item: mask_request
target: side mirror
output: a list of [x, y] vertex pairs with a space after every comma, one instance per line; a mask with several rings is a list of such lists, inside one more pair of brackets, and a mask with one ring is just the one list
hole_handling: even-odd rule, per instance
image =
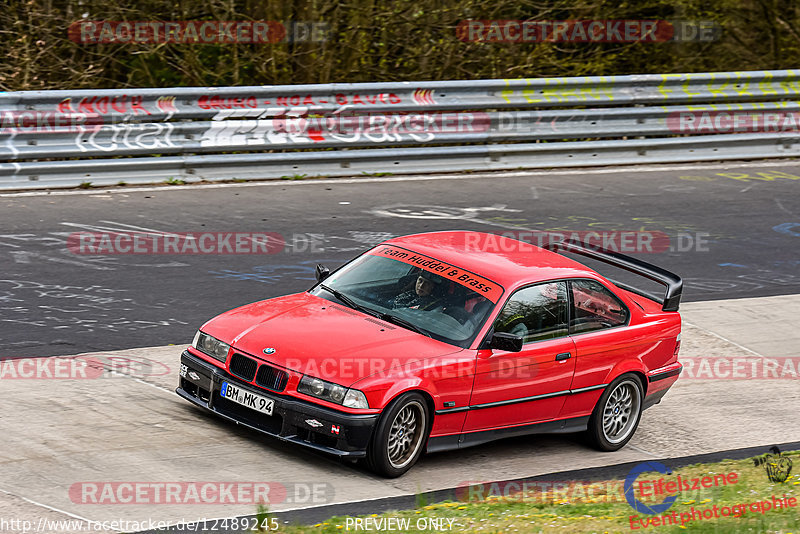
[[326, 267], [321, 264], [317, 264], [315, 269], [316, 273], [316, 278], [319, 283], [329, 276], [330, 270]]
[[489, 347], [491, 349], [501, 350], [511, 352], [521, 352], [523, 345], [523, 338], [520, 336], [508, 333], [501, 332], [497, 332], [492, 335]]

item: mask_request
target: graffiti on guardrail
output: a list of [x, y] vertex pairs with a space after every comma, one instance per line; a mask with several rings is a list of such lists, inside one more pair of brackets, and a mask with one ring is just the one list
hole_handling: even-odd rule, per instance
[[[295, 116], [281, 115], [275, 118], [252, 120], [215, 120], [202, 135], [200, 142], [201, 146], [247, 145], [335, 141], [348, 143], [361, 142], [377, 143], [410, 140], [418, 142], [430, 142], [439, 135], [470, 134], [480, 133], [489, 131], [489, 117], [487, 113], [457, 112], [432, 112], [434, 113], [342, 114], [315, 116]], [[216, 118], [235, 116], [231, 113], [220, 113]], [[234, 114], [241, 117], [243, 112]]]
[[342, 106], [362, 106], [382, 104], [395, 105], [403, 102], [403, 98], [394, 92], [384, 93], [358, 93], [339, 93], [327, 95], [304, 94], [298, 93], [273, 96], [258, 96], [253, 94], [230, 97], [206, 94], [198, 97], [196, 103], [197, 107], [205, 110], [218, 109], [257, 109], [262, 106], [273, 106], [277, 108], [327, 106], [331, 105]]
[[169, 122], [129, 122], [130, 118], [140, 116], [165, 115], [169, 118], [178, 111], [174, 96], [163, 95], [153, 100], [145, 100], [143, 96], [122, 94], [116, 96], [84, 97], [74, 103], [72, 98], [65, 98], [57, 104], [58, 113], [92, 116], [95, 120], [90, 127], [81, 127], [74, 130], [76, 134], [72, 141], [74, 145], [81, 153], [100, 152], [114, 152], [121, 148], [157, 151], [176, 147], [172, 135], [176, 124]]
[[66, 98], [60, 101], [57, 106], [58, 111], [65, 113], [78, 113], [97, 114], [104, 115], [110, 113], [131, 114], [136, 115], [140, 113], [148, 115], [152, 113], [143, 107], [144, 97], [140, 95], [128, 95], [124, 93], [121, 95], [111, 97], [107, 96], [84, 97], [74, 103], [72, 98]]
[[197, 100], [197, 106], [202, 109], [206, 110], [217, 109], [255, 109], [259, 107], [259, 102], [258, 98], [252, 95], [240, 97], [223, 97], [212, 95], [202, 95]]
[[732, 99], [743, 99], [761, 96], [774, 100], [800, 93], [800, 79], [793, 75], [779, 78], [769, 71], [741, 72], [709, 78], [708, 73], [670, 74], [658, 74], [639, 78], [640, 85], [635, 92], [620, 91], [613, 77], [584, 77], [578, 85], [566, 78], [505, 79], [506, 88], [498, 94], [509, 104], [538, 104], [579, 103], [591, 101], [613, 103], [687, 101], [707, 101], [722, 102]]
[[[204, 156], [215, 152], [249, 177], [278, 178], [286, 174], [286, 165], [307, 175], [343, 176], [353, 174], [352, 167], [367, 172], [419, 173], [439, 170], [464, 171], [684, 161], [791, 157], [800, 154], [797, 129], [786, 123], [798, 108], [796, 95], [800, 94], [800, 74], [791, 70], [770, 71], [510, 79], [251, 87], [133, 89], [63, 92], [11, 92], [0, 94], [3, 110], [95, 114], [103, 119], [98, 129], [68, 126], [77, 130], [49, 137], [36, 131], [6, 131], [2, 154], [0, 187], [7, 189], [77, 186], [90, 178], [93, 185], [112, 185], [124, 174], [126, 183], [153, 183], [184, 173], [215, 181], [230, 178]], [[670, 131], [666, 119], [672, 111], [745, 112], [765, 113], [742, 133], [734, 127], [739, 136], [707, 136], [702, 113], [689, 137]], [[337, 147], [380, 147], [376, 150], [326, 151], [316, 158], [301, 149]], [[716, 130], [728, 130], [722, 113], [707, 116]], [[419, 127], [415, 119], [404, 118], [409, 111], [418, 111], [431, 125]], [[762, 130], [772, 131], [776, 111], [782, 121], [778, 138]], [[329, 126], [334, 115], [367, 114], [367, 119], [338, 118]], [[94, 159], [89, 157], [129, 156], [146, 154], [153, 157]], [[456, 127], [438, 123], [458, 115]], [[42, 128], [60, 119], [40, 118]], [[181, 152], [184, 157], [155, 158]], [[8, 127], [28, 127], [12, 120]], [[427, 146], [416, 148], [399, 148], [414, 144]], [[475, 143], [468, 151], [461, 145]]]
[[177, 146], [173, 141], [172, 134], [175, 127], [173, 123], [165, 122], [148, 122], [144, 123], [125, 123], [106, 125], [90, 131], [79, 131], [75, 138], [75, 145], [83, 152], [91, 152], [95, 150], [106, 152], [113, 152], [123, 147], [134, 149], [144, 149], [156, 151], [166, 148], [173, 148]]
[[[48, 153], [45, 145], [77, 149], [83, 154], [118, 152], [135, 153], [192, 151], [198, 147], [210, 152], [214, 148], [235, 147], [246, 150], [262, 145], [275, 145], [286, 149], [328, 145], [422, 144], [437, 141], [466, 142], [534, 138], [551, 139], [580, 135], [593, 127], [598, 138], [619, 135], [622, 116], [588, 111], [551, 111], [475, 112], [471, 111], [375, 112], [358, 110], [313, 112], [311, 106], [285, 106], [291, 103], [303, 103], [302, 98], [278, 97], [275, 101], [280, 107], [263, 106], [255, 96], [219, 97], [204, 95], [195, 103], [178, 103], [176, 96], [163, 96], [139, 105], [151, 115], [113, 113], [89, 115], [48, 112], [10, 112], [0, 119], [0, 134], [43, 133], [54, 134], [54, 138], [38, 149], [34, 141], [15, 150], [15, 144], [7, 144], [12, 159], [25, 159]], [[800, 112], [749, 112], [717, 111], [716, 117], [728, 117], [718, 131], [711, 131], [701, 122], [690, 128], [694, 134], [725, 133], [742, 133], [742, 128], [763, 127], [761, 133], [777, 133], [790, 124], [784, 122], [777, 131], [770, 117], [797, 115], [798, 121], [794, 126], [800, 131]], [[664, 128], [663, 122], [685, 120], [631, 114], [622, 121], [642, 120], [637, 127], [641, 133], [652, 133]], [[193, 110], [210, 113], [209, 121], [169, 121], [174, 116]], [[731, 119], [738, 114], [764, 117], [744, 126]], [[107, 105], [85, 102], [78, 109], [108, 111]], [[67, 128], [58, 125], [75, 124]], [[682, 127], [673, 125], [675, 132]]]
[[[413, 102], [419, 105], [432, 104], [433, 97], [428, 94], [423, 100], [419, 89], [412, 89], [407, 96], [393, 92], [368, 93], [364, 92], [345, 93], [341, 92], [324, 95], [305, 93], [289, 93], [281, 95], [245, 94], [234, 96], [223, 96], [211, 94], [203, 94], [186, 101], [189, 110], [194, 107], [204, 110], [256, 109], [262, 114], [266, 112], [277, 112], [279, 108], [302, 108], [326, 106], [345, 106], [352, 107], [376, 105], [396, 105], [405, 102]], [[174, 112], [178, 110], [175, 104], [176, 96], [168, 95], [146, 100], [143, 95], [130, 95], [124, 93], [116, 96], [95, 96], [76, 99], [69, 97], [63, 99], [55, 106], [58, 112], [66, 114], [107, 115], [115, 114], [128, 115], [149, 115], [161, 112]]]

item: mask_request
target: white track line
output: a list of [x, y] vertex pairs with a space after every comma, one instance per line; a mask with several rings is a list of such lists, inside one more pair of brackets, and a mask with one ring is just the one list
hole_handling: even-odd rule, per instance
[[11, 496], [18, 498], [29, 503], [49, 510], [55, 512], [63, 514], [81, 521], [93, 523], [96, 521], [88, 519], [66, 511], [47, 505], [27, 498], [7, 490], [0, 488], [0, 492], [4, 493]]
[[691, 323], [687, 321], [683, 320], [684, 324], [697, 328], [714, 336], [743, 350], [751, 353], [761, 358], [765, 358], [767, 357], [750, 349], [725, 337], [718, 334], [712, 331], [695, 324]]
[[635, 446], [628, 443], [625, 447], [630, 448], [636, 451], [649, 456], [653, 458], [662, 458], [658, 456], [645, 450]]
[[172, 397], [177, 398], [174, 390], [172, 389], [165, 388], [159, 385], [148, 382], [140, 378], [134, 378], [134, 381], [150, 386], [163, 392], [167, 392]]
[[679, 170], [713, 170], [722, 169], [780, 167], [797, 166], [800, 162], [793, 160], [784, 160], [775, 162], [756, 161], [748, 163], [698, 165], [694, 164], [672, 165], [639, 165], [619, 166], [596, 169], [510, 171], [503, 171], [457, 174], [444, 174], [414, 175], [387, 177], [335, 178], [321, 178], [291, 181], [271, 179], [241, 183], [225, 183], [191, 184], [179, 186], [138, 187], [132, 186], [109, 189], [98, 188], [89, 190], [53, 190], [31, 191], [0, 194], [0, 198], [28, 197], [33, 196], [94, 195], [146, 192], [174, 192], [202, 189], [278, 186], [298, 186], [320, 184], [380, 183], [437, 180], [465, 180], [472, 179], [521, 177], [613, 174], [624, 172], [659, 172]]

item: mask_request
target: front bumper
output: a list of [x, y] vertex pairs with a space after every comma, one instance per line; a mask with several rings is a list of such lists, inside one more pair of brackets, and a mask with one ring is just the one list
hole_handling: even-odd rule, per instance
[[[209, 410], [224, 418], [277, 438], [341, 457], [354, 458], [364, 457], [379, 414], [353, 415], [339, 412], [298, 399], [253, 386], [234, 377], [222, 369], [209, 364], [185, 351], [181, 356], [182, 372], [176, 393], [193, 403]], [[273, 399], [275, 403], [272, 415], [267, 415], [237, 404], [220, 396], [221, 385], [225, 380], [247, 391]]]

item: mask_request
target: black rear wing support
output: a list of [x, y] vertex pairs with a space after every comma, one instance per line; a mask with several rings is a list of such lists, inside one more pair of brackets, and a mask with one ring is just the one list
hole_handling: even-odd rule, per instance
[[681, 298], [683, 283], [679, 276], [662, 268], [629, 256], [592, 245], [588, 246], [576, 239], [569, 239], [562, 241], [558, 241], [545, 244], [544, 248], [554, 252], [565, 251], [588, 257], [623, 269], [639, 275], [666, 286], [665, 297], [660, 301], [663, 311], [678, 311]]

